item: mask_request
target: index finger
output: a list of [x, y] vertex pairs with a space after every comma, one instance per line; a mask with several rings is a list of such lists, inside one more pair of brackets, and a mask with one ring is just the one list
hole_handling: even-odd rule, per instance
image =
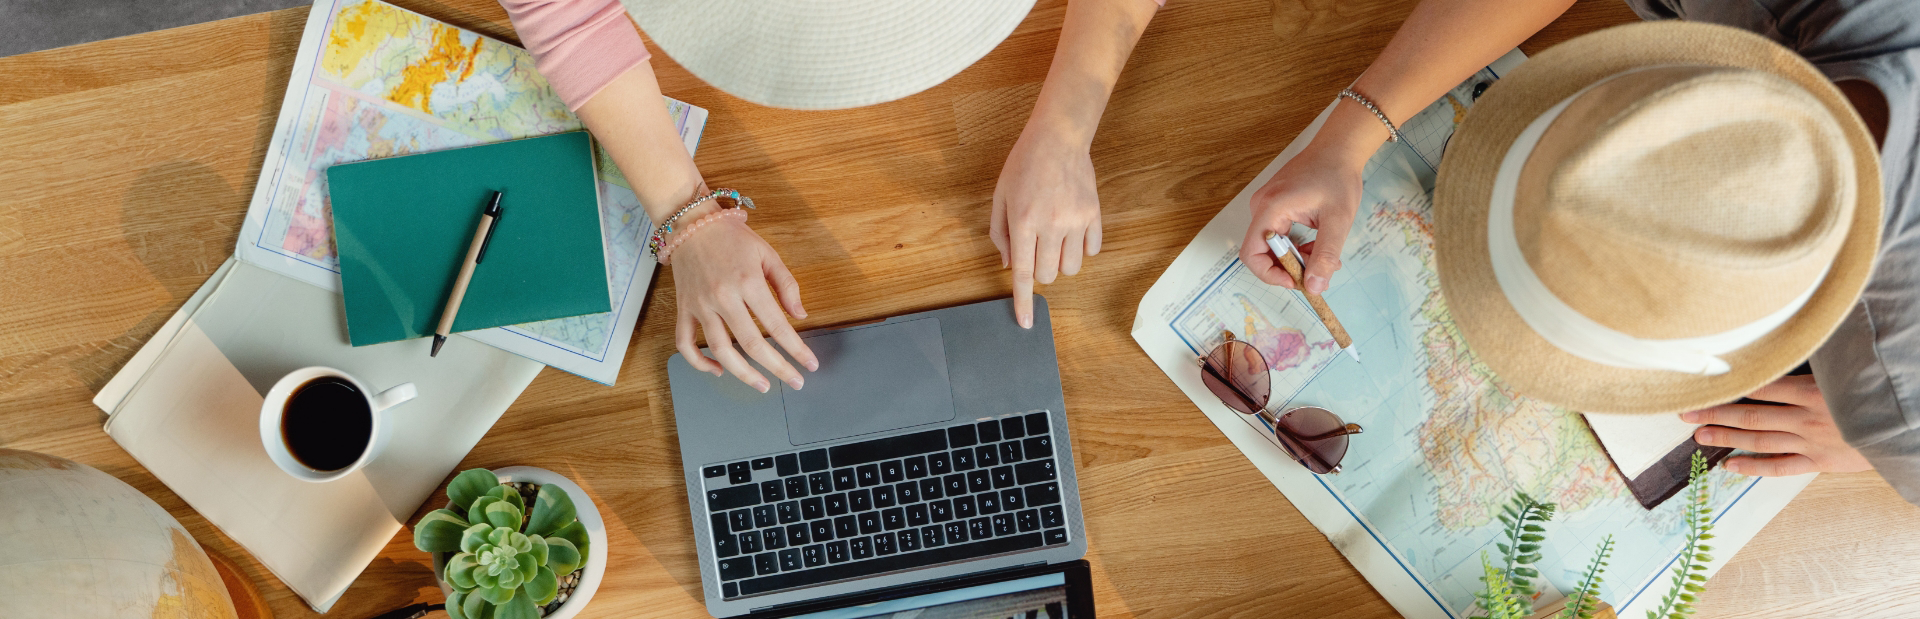
[[1012, 278], [1013, 282], [1015, 315], [1017, 323], [1023, 328], [1031, 328], [1033, 319], [1033, 289], [1036, 259], [1035, 255], [1037, 239], [1031, 233], [1023, 233], [1012, 239]]
[[1759, 404], [1728, 404], [1682, 414], [1682, 420], [1691, 423], [1717, 425], [1751, 430], [1790, 431], [1797, 427], [1798, 415], [1793, 414], [1797, 407]]
[[1820, 402], [1823, 396], [1819, 390], [1812, 375], [1783, 376], [1782, 377], [1757, 389], [1746, 397], [1751, 399], [1799, 405], [1803, 406]]
[[1296, 288], [1292, 278], [1278, 263], [1276, 258], [1264, 241], [1265, 231], [1257, 229], [1257, 225], [1249, 228], [1248, 233], [1241, 246], [1240, 256], [1243, 263], [1259, 280], [1265, 283], [1290, 289]]

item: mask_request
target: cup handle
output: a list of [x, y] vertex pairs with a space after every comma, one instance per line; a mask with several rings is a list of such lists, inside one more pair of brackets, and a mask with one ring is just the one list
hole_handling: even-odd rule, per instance
[[388, 389], [374, 396], [372, 402], [375, 412], [379, 412], [410, 400], [417, 396], [417, 390], [412, 383], [404, 383]]

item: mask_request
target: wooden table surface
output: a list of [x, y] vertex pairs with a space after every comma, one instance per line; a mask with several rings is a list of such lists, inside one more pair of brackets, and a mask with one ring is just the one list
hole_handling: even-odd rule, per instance
[[[1128, 334], [1137, 300], [1200, 226], [1250, 180], [1382, 47], [1413, 4], [1403, 0], [1175, 0], [1155, 19], [1128, 65], [1093, 149], [1105, 211], [1105, 247], [1080, 274], [1048, 287], [1080, 475], [1100, 612], [1107, 616], [1391, 617], [1392, 609], [1149, 361]], [[237, 559], [284, 619], [313, 612], [108, 439], [90, 398], [232, 251], [289, 76], [306, 9], [293, 9], [0, 59], [0, 445], [78, 459], [129, 482], [170, 509], [204, 545]], [[897, 102], [840, 112], [795, 112], [754, 106], [717, 92], [656, 52], [664, 92], [713, 111], [697, 160], [710, 182], [747, 190], [762, 206], [753, 221], [798, 275], [811, 316], [800, 328], [821, 327], [1006, 296], [1011, 288], [985, 232], [995, 178], [1044, 78], [1065, 8], [1061, 0], [1044, 0], [1012, 36], [978, 64], [934, 89]], [[463, 463], [462, 467], [528, 464], [556, 470], [580, 482], [605, 509], [613, 560], [586, 617], [704, 616], [664, 369], [676, 306], [670, 273], [658, 279], [616, 387], [604, 387], [559, 371], [544, 371]], [[1712, 581], [1700, 609], [1705, 617], [1920, 615], [1920, 515], [1873, 473], [1821, 476]], [[426, 558], [404, 533], [392, 541], [328, 615], [354, 619], [417, 601], [439, 601]], [[504, 12], [490, 0], [399, 0], [403, 7], [513, 41]], [[1616, 1], [1583, 2], [1522, 48], [1532, 53], [1577, 34], [1635, 19]]]

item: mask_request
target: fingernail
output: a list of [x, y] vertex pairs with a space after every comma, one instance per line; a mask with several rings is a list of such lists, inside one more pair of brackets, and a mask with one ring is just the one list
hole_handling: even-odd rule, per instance
[[1308, 292], [1315, 294], [1323, 294], [1328, 287], [1328, 278], [1318, 275], [1309, 275], [1306, 280], [1306, 287]]
[[1728, 460], [1723, 463], [1723, 468], [1731, 472], [1744, 474], [1746, 468], [1743, 462], [1736, 460]]
[[1695, 440], [1702, 444], [1711, 444], [1716, 441], [1718, 432], [1708, 427], [1703, 427], [1696, 431]]
[[752, 386], [760, 392], [765, 393], [769, 392], [770, 387], [769, 383], [764, 380], [757, 380]]
[[1029, 314], [1020, 316], [1018, 321], [1020, 326], [1024, 329], [1030, 329], [1032, 326], [1032, 318]]
[[799, 390], [803, 388], [804, 382], [803, 378], [797, 376], [788, 382], [788, 386], [795, 390]]
[[1680, 417], [1682, 421], [1690, 423], [1698, 423], [1701, 415], [1699, 411], [1688, 411], [1681, 414]]
[[805, 364], [809, 371], [817, 371], [819, 367], [819, 364], [817, 360], [809, 360], [805, 362]]

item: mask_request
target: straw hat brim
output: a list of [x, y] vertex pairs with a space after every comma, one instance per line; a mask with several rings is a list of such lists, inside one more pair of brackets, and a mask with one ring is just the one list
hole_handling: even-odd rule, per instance
[[[1800, 56], [1758, 35], [1726, 26], [1669, 21], [1624, 25], [1582, 36], [1544, 51], [1498, 81], [1478, 100], [1453, 136], [1440, 166], [1434, 197], [1435, 249], [1440, 285], [1454, 320], [1476, 355], [1517, 393], [1580, 411], [1620, 413], [1669, 413], [1713, 406], [1742, 397], [1804, 362], [1853, 307], [1866, 283], [1878, 251], [1882, 212], [1882, 194], [1876, 144], [1849, 102], [1827, 78]], [[1492, 270], [1487, 243], [1487, 216], [1496, 171], [1514, 139], [1541, 113], [1594, 82], [1634, 67], [1673, 64], [1712, 65], [1762, 70], [1789, 79], [1809, 91], [1839, 118], [1856, 163], [1857, 203], [1841, 250], [1812, 299], [1789, 321], [1759, 341], [1724, 356], [1732, 371], [1716, 376], [1621, 368], [1595, 363], [1562, 351], [1531, 330], [1504, 296]]]

